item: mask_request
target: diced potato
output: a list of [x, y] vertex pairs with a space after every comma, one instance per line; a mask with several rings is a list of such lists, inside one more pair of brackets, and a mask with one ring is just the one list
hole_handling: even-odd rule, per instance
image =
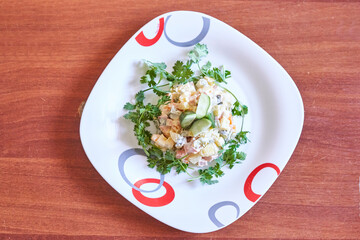
[[201, 88], [205, 86], [208, 86], [208, 81], [205, 79], [203, 78], [199, 80], [196, 85], [197, 88]]
[[215, 139], [215, 143], [218, 147], [222, 147], [223, 144], [224, 146], [225, 142], [225, 141], [223, 137], [219, 137]]
[[163, 146], [167, 149], [172, 149], [174, 146], [175, 142], [170, 138], [168, 138], [165, 142], [165, 146]]
[[209, 86], [205, 86], [203, 87], [198, 89], [199, 94], [200, 93], [204, 93], [208, 95], [211, 95], [212, 94], [214, 90], [213, 87], [208, 85]]
[[186, 138], [179, 134], [173, 131], [170, 131], [170, 136], [175, 143], [176, 143], [175, 147], [177, 148], [181, 148], [186, 142]]
[[181, 114], [181, 113], [179, 110], [180, 114], [174, 113], [170, 113], [169, 116], [171, 119], [179, 119], [179, 118]]
[[214, 79], [210, 77], [206, 76], [204, 78], [208, 83], [209, 85], [213, 85], [214, 83]]
[[213, 143], [209, 143], [211, 144], [207, 144], [200, 152], [200, 155], [204, 157], [208, 157], [216, 155], [218, 152], [218, 147]]
[[226, 108], [223, 104], [221, 105], [214, 105], [213, 107], [213, 111], [214, 115], [219, 117], [225, 112]]
[[190, 98], [190, 94], [183, 94], [179, 97], [179, 101], [182, 102], [189, 102]]
[[170, 131], [170, 137], [174, 140], [172, 141], [177, 142], [181, 136], [182, 135], [175, 133], [177, 132]]
[[222, 130], [226, 130], [226, 131], [230, 130], [230, 120], [227, 118], [226, 117], [222, 117], [220, 120], [220, 129]]
[[189, 105], [188, 109], [185, 110], [196, 112], [197, 107], [196, 103], [195, 105]]
[[155, 144], [159, 147], [165, 149], [169, 149], [173, 148], [174, 144], [175, 144], [173, 140], [170, 138], [167, 139], [164, 135], [161, 135], [156, 139]]
[[177, 110], [178, 109], [184, 111], [189, 109], [190, 105], [189, 107], [189, 103], [185, 102], [179, 102], [181, 103], [176, 103]]
[[219, 137], [220, 136], [218, 131], [214, 129], [211, 129], [210, 132], [210, 137], [213, 139], [215, 139]]
[[154, 140], [153, 140], [155, 143], [157, 145], [161, 147], [162, 147], [164, 146], [167, 139], [162, 133], [161, 135], [160, 135]]
[[201, 144], [201, 140], [197, 139], [198, 140], [195, 140], [192, 144], [193, 149], [198, 152], [202, 148]]
[[160, 136], [159, 134], [154, 134], [151, 136], [151, 140], [155, 142], [156, 142]]
[[179, 119], [169, 119], [166, 121], [166, 125], [171, 127], [171, 130], [174, 132], [178, 132], [176, 133], [180, 132], [181, 128], [180, 121]]
[[173, 90], [177, 93], [181, 93], [180, 94], [184, 93], [188, 93], [196, 91], [195, 87], [193, 83], [194, 82], [190, 82], [188, 83], [179, 85]]
[[188, 161], [194, 164], [196, 164], [202, 159], [200, 155], [198, 154], [191, 154], [187, 159]]
[[234, 102], [234, 99], [230, 93], [226, 92], [224, 92], [223, 95], [223, 104], [226, 106], [232, 106]]

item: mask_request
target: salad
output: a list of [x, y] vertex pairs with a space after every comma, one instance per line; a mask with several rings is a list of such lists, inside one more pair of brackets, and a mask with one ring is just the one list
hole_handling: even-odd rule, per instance
[[[148, 88], [142, 90], [135, 95], [135, 103], [127, 102], [123, 108], [129, 112], [123, 116], [134, 123], [134, 134], [147, 156], [148, 166], [163, 174], [169, 173], [173, 167], [177, 173], [185, 172], [190, 176], [189, 181], [199, 180], [205, 184], [213, 184], [218, 182], [217, 178], [224, 176], [222, 168], [227, 165], [230, 169], [246, 158], [246, 154], [238, 149], [248, 142], [247, 131], [243, 131], [244, 118], [248, 111], [247, 107], [241, 103], [235, 95], [224, 86], [231, 77], [231, 73], [223, 68], [213, 67], [210, 62], [200, 67], [200, 61], [209, 54], [206, 44], [197, 44], [188, 54], [189, 59], [185, 62], [179, 60], [174, 64], [172, 73], [166, 71], [166, 63], [153, 63], [149, 61], [144, 61], [148, 69], [139, 81], [143, 84], [147, 84]], [[145, 94], [149, 90], [158, 96], [157, 104], [145, 103]], [[241, 117], [241, 125], [238, 132], [235, 122], [236, 117]], [[152, 123], [157, 130], [151, 133], [148, 129]], [[194, 65], [198, 68], [198, 74], [195, 74]]]

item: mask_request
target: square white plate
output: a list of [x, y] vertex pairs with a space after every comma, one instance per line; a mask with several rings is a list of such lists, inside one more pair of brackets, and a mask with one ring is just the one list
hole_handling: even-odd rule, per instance
[[[201, 13], [185, 11], [177, 11], [163, 14], [150, 21], [133, 36], [127, 42], [110, 62], [96, 83], [87, 101], [81, 118], [80, 131], [81, 142], [90, 161], [105, 180], [124, 197], [140, 209], [168, 225], [184, 231], [199, 233], [214, 231], [229, 225], [249, 210], [271, 186], [287, 163], [296, 146], [302, 130], [304, 115], [302, 99], [296, 85], [284, 69], [268, 54], [251, 40], [230, 26], [210, 16]], [[233, 74], [228, 86], [250, 110], [245, 119], [245, 129], [251, 132], [250, 141], [243, 150], [247, 153], [247, 159], [241, 164], [235, 166], [232, 170], [226, 169], [224, 177], [220, 178], [218, 184], [210, 185], [202, 185], [196, 182], [188, 183], [186, 174], [177, 175], [174, 171], [164, 176], [147, 167], [146, 159], [140, 151], [132, 131], [133, 125], [122, 117], [125, 113], [123, 107], [126, 102], [133, 101], [135, 93], [142, 89], [138, 80], [145, 73], [140, 60], [145, 59], [154, 62], [165, 62], [170, 68], [177, 59], [185, 60], [188, 52], [198, 42], [207, 44], [209, 51], [208, 59], [215, 65], [225, 65]], [[141, 193], [135, 186], [140, 186]]]

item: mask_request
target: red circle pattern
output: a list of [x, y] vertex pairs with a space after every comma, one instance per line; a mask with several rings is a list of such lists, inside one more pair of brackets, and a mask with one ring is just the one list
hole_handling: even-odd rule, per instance
[[[147, 206], [152, 207], [161, 207], [167, 205], [172, 202], [175, 197], [175, 193], [173, 188], [168, 183], [164, 181], [163, 184], [166, 190], [166, 192], [164, 196], [157, 198], [149, 198], [144, 196], [141, 192], [136, 190], [133, 187], [132, 192], [135, 198], [141, 203]], [[159, 184], [160, 183], [160, 179], [147, 178], [148, 179], [142, 179], [136, 182], [134, 185], [139, 188], [144, 184], [149, 183], [155, 183]]]
[[261, 195], [254, 193], [251, 187], [252, 181], [259, 171], [267, 167], [270, 167], [276, 170], [278, 176], [280, 174], [280, 170], [275, 164], [269, 163], [263, 163], [265, 164], [260, 165], [253, 170], [248, 177], [245, 182], [244, 189], [245, 196], [251, 201], [254, 202], [260, 198], [261, 196]]
[[157, 42], [160, 38], [162, 35], [164, 28], [164, 19], [163, 17], [159, 19], [159, 28], [157, 33], [155, 37], [151, 39], [146, 38], [142, 30], [140, 33], [135, 37], [135, 39], [140, 45], [145, 46], [151, 46]]

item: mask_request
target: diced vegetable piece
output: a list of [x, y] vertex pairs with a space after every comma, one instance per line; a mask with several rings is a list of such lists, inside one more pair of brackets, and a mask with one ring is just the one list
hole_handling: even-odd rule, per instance
[[165, 143], [167, 139], [162, 133], [156, 140], [154, 137], [155, 143], [156, 145], [160, 147], [164, 147], [165, 145]]
[[225, 142], [225, 141], [223, 137], [219, 137], [215, 139], [215, 143], [218, 147], [222, 147], [223, 144], [224, 146]]
[[183, 112], [180, 116], [180, 123], [182, 128], [185, 128], [189, 127], [196, 118], [196, 113], [189, 111], [185, 111], [187, 112]]
[[161, 126], [159, 127], [161, 131], [164, 135], [164, 136], [168, 138], [170, 136], [171, 126]]
[[200, 151], [200, 155], [204, 157], [208, 157], [213, 156], [217, 154], [218, 150], [217, 145], [216, 147], [215, 143], [211, 143], [207, 145], [205, 145], [207, 146]]
[[167, 138], [162, 134], [158, 137], [154, 137], [155, 143], [155, 145], [161, 148], [167, 149], [171, 149], [174, 145], [175, 144], [173, 140], [171, 138]]
[[199, 119], [203, 118], [208, 112], [210, 105], [210, 97], [207, 95], [202, 93], [200, 96], [197, 107], [196, 112], [196, 118]]
[[188, 161], [194, 164], [196, 164], [200, 161], [198, 160], [201, 160], [201, 156], [197, 154], [192, 154], [188, 157]]
[[222, 130], [226, 130], [226, 131], [230, 130], [230, 122], [229, 118], [222, 117], [220, 120], [220, 129]]
[[193, 123], [190, 129], [190, 131], [193, 135], [194, 136], [198, 135], [198, 134], [207, 130], [211, 127], [212, 124], [211, 121], [205, 118], [199, 120], [197, 120]]
[[155, 142], [156, 142], [160, 136], [159, 134], [154, 134], [151, 136], [151, 140]]

